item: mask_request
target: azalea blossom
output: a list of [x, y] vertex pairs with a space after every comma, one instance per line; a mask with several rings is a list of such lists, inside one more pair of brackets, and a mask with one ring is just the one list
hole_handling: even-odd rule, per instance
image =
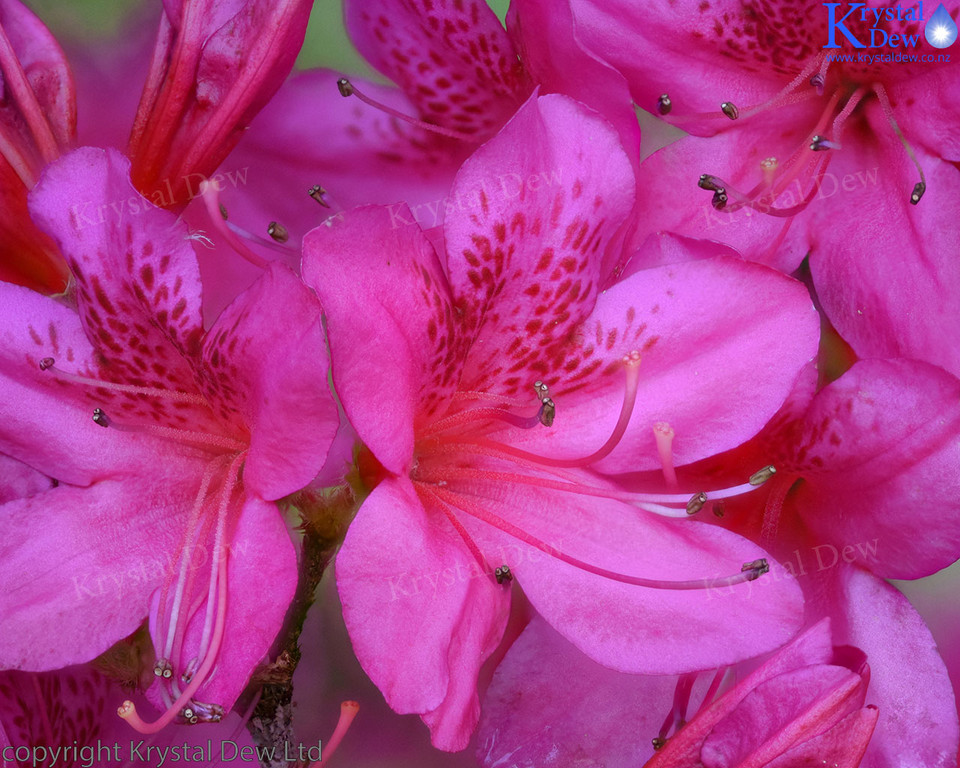
[[[4, 668], [41, 671], [92, 659], [149, 618], [157, 662], [149, 696], [165, 712], [155, 723], [143, 723], [131, 705], [122, 712], [137, 728], [151, 733], [179, 715], [188, 720], [218, 720], [230, 707], [277, 634], [296, 581], [296, 553], [275, 502], [305, 486], [320, 469], [339, 420], [326, 386], [327, 356], [315, 297], [288, 269], [274, 265], [205, 332], [200, 319], [201, 286], [192, 244], [184, 225], [137, 194], [129, 179], [129, 162], [115, 151], [83, 148], [50, 165], [30, 199], [32, 217], [55, 239], [76, 280], [75, 308], [18, 286], [2, 283], [0, 352], [3, 356], [4, 423], [0, 433], [0, 452], [55, 481], [49, 490], [21, 495], [2, 506], [3, 585], [0, 654]], [[101, 221], [88, 218], [88, 208], [112, 210]], [[111, 204], [116, 200], [126, 206], [114, 218]]]
[[[639, 207], [661, 228], [733, 244], [747, 257], [793, 271], [808, 252], [815, 289], [830, 321], [859, 356], [920, 358], [960, 374], [960, 360], [950, 339], [960, 333], [960, 276], [954, 254], [960, 246], [953, 213], [960, 195], [960, 136], [955, 106], [960, 96], [956, 57], [927, 45], [923, 33], [936, 5], [910, 6], [891, 16], [892, 3], [839, 4], [774, 2], [760, 6], [738, 2], [676, 3], [658, 13], [622, 0], [573, 0], [574, 17], [584, 43], [626, 77], [637, 104], [692, 134], [647, 159]], [[894, 47], [859, 48], [881, 34], [907, 40]], [[960, 5], [949, 1], [944, 5], [955, 21]]]
[[[768, 650], [791, 636], [802, 611], [789, 580], [780, 581], [765, 601], [752, 600], [748, 582], [765, 570], [763, 551], [714, 527], [665, 520], [660, 514], [685, 517], [690, 494], [618, 494], [598, 472], [661, 465], [653, 425], [668, 419], [679, 436], [670, 454], [679, 465], [743, 442], [776, 410], [817, 342], [809, 299], [803, 287], [760, 266], [724, 259], [642, 272], [600, 294], [603, 258], [633, 205], [633, 175], [613, 129], [564, 96], [533, 97], [500, 134], [471, 158], [457, 177], [454, 192], [477, 195], [477, 208], [445, 220], [443, 262], [415, 223], [388, 208], [360, 207], [305, 238], [304, 277], [319, 294], [327, 319], [335, 387], [362, 442], [358, 477], [370, 492], [350, 527], [337, 561], [337, 579], [348, 629], [359, 659], [396, 711], [421, 713], [440, 748], [462, 749], [477, 719], [476, 676], [503, 634], [514, 575], [539, 613], [589, 655], [619, 670], [673, 672], [714, 666]], [[563, 182], [510, 196], [497, 192], [496, 177], [507, 172], [529, 179], [536, 170], [555, 170]], [[707, 587], [733, 586], [720, 607]], [[738, 408], [741, 388], [750, 387], [751, 408]], [[750, 492], [746, 475], [729, 494]], [[761, 364], [763, 387], [750, 376]]]

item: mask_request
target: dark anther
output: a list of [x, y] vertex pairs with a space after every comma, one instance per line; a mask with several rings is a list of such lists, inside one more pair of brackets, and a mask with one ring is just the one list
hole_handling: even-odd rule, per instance
[[766, 559], [759, 559], [742, 565], [741, 572], [745, 573], [749, 573], [748, 580], [752, 581], [758, 578], [765, 573], [769, 572], [770, 568]]
[[810, 78], [810, 85], [816, 88], [818, 92], [818, 94], [822, 94], [825, 83], [824, 75], [818, 73]]
[[719, 188], [714, 193], [712, 199], [712, 204], [715, 209], [719, 211], [724, 209], [728, 201], [728, 197], [724, 188]]
[[725, 503], [722, 499], [713, 503], [712, 507], [712, 511], [714, 515], [718, 518], [723, 518], [726, 511]]
[[267, 231], [270, 237], [277, 242], [284, 243], [289, 239], [289, 234], [285, 227], [275, 221], [271, 221], [268, 226]]
[[47, 370], [55, 364], [55, 359], [51, 357], [43, 357], [39, 362], [39, 368], [42, 370]]
[[504, 565], [495, 569], [494, 574], [498, 584], [502, 584], [511, 581], [513, 577], [508, 565]]
[[108, 427], [109, 421], [105, 413], [100, 407], [94, 409], [92, 418], [94, 422], [98, 425], [102, 427]]
[[665, 115], [669, 114], [672, 108], [672, 102], [668, 94], [664, 93], [658, 98], [657, 105], [657, 112], [661, 115]]
[[825, 151], [833, 148], [833, 144], [823, 136], [819, 135], [814, 135], [811, 140], [810, 147], [811, 151]]
[[554, 402], [551, 398], [545, 397], [542, 402], [541, 406], [538, 413], [538, 418], [541, 424], [547, 427], [551, 427], [554, 423], [556, 412], [556, 407]]
[[924, 194], [926, 189], [926, 184], [921, 181], [914, 186], [910, 199], [911, 205], [917, 205]]
[[705, 492], [700, 492], [693, 495], [686, 505], [686, 513], [689, 515], [697, 514], [707, 502], [707, 496]]
[[228, 220], [228, 212], [226, 208], [223, 204], [224, 203], [219, 203], [219, 210], [221, 215], [224, 220]]
[[703, 174], [699, 177], [698, 186], [702, 189], [710, 191], [715, 191], [723, 189], [723, 182], [718, 178], [709, 174]]
[[323, 198], [327, 191], [320, 185], [316, 185], [307, 190], [310, 197], [323, 206], [329, 208], [330, 204]]
[[663, 738], [658, 736], [652, 739], [652, 745], [655, 751], [661, 750], [667, 741]]
[[723, 102], [721, 105], [721, 110], [725, 116], [732, 120], [735, 120], [739, 118], [739, 109], [731, 102]]
[[354, 94], [354, 88], [348, 79], [344, 78], [341, 78], [337, 80], [338, 89], [342, 97], [348, 97]]

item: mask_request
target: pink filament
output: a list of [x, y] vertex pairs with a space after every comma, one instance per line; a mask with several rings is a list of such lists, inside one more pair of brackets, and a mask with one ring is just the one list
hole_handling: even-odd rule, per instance
[[266, 267], [269, 262], [258, 255], [243, 242], [227, 225], [220, 211], [219, 194], [216, 184], [204, 179], [200, 186], [200, 190], [209, 218], [214, 229], [236, 252], [250, 263], [262, 269]]
[[359, 703], [355, 701], [343, 701], [341, 705], [340, 717], [333, 733], [324, 746], [322, 760], [311, 763], [310, 768], [326, 768], [329, 760], [333, 755], [348, 731], [359, 710]]

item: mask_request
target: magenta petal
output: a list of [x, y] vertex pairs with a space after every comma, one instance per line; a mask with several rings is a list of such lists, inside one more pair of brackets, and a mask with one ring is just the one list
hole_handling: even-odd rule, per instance
[[928, 361], [960, 376], [960, 350], [953, 340], [960, 337], [960, 262], [951, 255], [960, 252], [960, 231], [956, 225], [955, 201], [960, 198], [960, 169], [915, 147], [917, 158], [925, 170], [927, 190], [917, 206], [909, 203], [913, 184], [919, 180], [916, 170], [875, 104], [868, 105], [869, 127], [863, 132], [871, 140], [859, 142], [839, 154], [830, 169], [839, 177], [850, 176], [858, 181], [843, 196], [844, 211], [871, 210], [870, 218], [837, 214], [836, 206], [820, 206], [806, 225], [812, 250], [810, 264], [817, 293], [832, 324], [860, 357], [906, 357]]
[[50, 489], [52, 485], [52, 479], [17, 460], [0, 453], [0, 505], [16, 499], [26, 498]]
[[287, 268], [273, 264], [253, 287], [240, 296], [220, 317], [204, 341], [202, 374], [209, 399], [222, 407], [225, 413], [242, 421], [250, 433], [250, 446], [244, 469], [244, 486], [267, 500], [277, 499], [302, 488], [318, 473], [339, 424], [337, 408], [327, 386], [328, 355], [320, 321], [320, 308], [314, 294]]
[[423, 0], [399, 3], [388, 0], [349, 0], [345, 5], [345, 19], [349, 33], [358, 49], [371, 64], [399, 85], [416, 105], [425, 120], [482, 138], [499, 128], [518, 106], [523, 97], [522, 71], [505, 30], [489, 6], [480, 0], [446, 3]]
[[782, 674], [759, 685], [746, 696], [731, 713], [714, 728], [702, 746], [701, 757], [705, 768], [725, 768], [729, 766], [762, 766], [798, 743], [827, 731], [862, 703], [865, 687], [860, 676], [842, 667], [823, 664], [806, 667]]
[[866, 702], [878, 706], [881, 714], [861, 768], [900, 768], [906, 764], [935, 768], [947, 768], [956, 764], [960, 733], [954, 696], [946, 669], [928, 629], [920, 616], [901, 593], [877, 576], [851, 566], [842, 565], [829, 573], [836, 577], [840, 595], [837, 611], [845, 620], [836, 622], [838, 641], [855, 645], [866, 653], [871, 669], [871, 680]]
[[672, 707], [676, 677], [624, 675], [591, 661], [547, 625], [542, 618], [534, 617], [498, 666], [484, 700], [484, 711], [479, 730], [477, 757], [484, 768], [500, 768], [511, 765], [575, 765], [586, 756], [607, 768], [636, 768], [654, 754], [650, 739], [656, 735], [665, 715]]
[[173, 214], [155, 208], [139, 195], [129, 181], [129, 161], [114, 150], [82, 148], [67, 155], [48, 168], [30, 198], [31, 215], [57, 241], [77, 280], [77, 303], [85, 331], [111, 366], [111, 380], [175, 389], [193, 380], [192, 370], [183, 356], [195, 353], [202, 333], [199, 272], [186, 229]]
[[[954, 562], [960, 552], [960, 480], [955, 469], [960, 463], [960, 382], [942, 369], [923, 363], [904, 360], [869, 360], [860, 362], [818, 394], [804, 419], [794, 458], [806, 481], [796, 489], [795, 504], [805, 522], [848, 561], [868, 562], [870, 569], [879, 575], [894, 578], [915, 578], [928, 575]], [[903, 535], [911, 530], [923, 533]]]
[[454, 293], [470, 304], [464, 321], [476, 340], [466, 363], [462, 388], [514, 395], [521, 381], [526, 388], [553, 366], [558, 367], [592, 305], [603, 281], [602, 262], [606, 249], [621, 245], [614, 239], [633, 206], [635, 179], [616, 132], [605, 121], [565, 96], [532, 97], [495, 138], [475, 152], [458, 173], [452, 193], [455, 198], [472, 200], [469, 215], [447, 216], [444, 226], [448, 268]]
[[510, 594], [480, 569], [457, 534], [441, 516], [426, 514], [408, 479], [385, 479], [368, 497], [351, 525], [336, 563], [337, 581], [346, 623], [358, 659], [393, 709], [402, 713], [419, 712], [433, 729], [434, 745], [446, 749], [462, 749], [480, 714], [474, 692], [477, 668], [499, 640], [506, 622]]
[[[770, 558], [771, 572], [754, 581], [718, 588], [715, 580], [740, 573], [742, 564], [767, 556], [757, 545], [718, 527], [687, 520], [669, 520], [616, 501], [518, 485], [504, 490], [500, 503], [484, 502], [488, 510], [546, 544], [546, 552], [500, 530], [488, 529], [487, 560], [508, 565], [537, 611], [559, 632], [592, 659], [611, 668], [630, 673], [667, 674], [714, 668], [769, 651], [789, 640], [801, 626], [804, 602], [796, 583]], [[569, 564], [550, 554], [551, 547], [597, 568], [629, 576], [668, 581], [697, 581], [697, 588], [688, 590], [661, 589], [624, 583]]]
[[829, 730], [802, 743], [788, 750], [772, 761], [766, 764], [766, 768], [797, 768], [801, 766], [815, 766], [822, 763], [825, 755], [829, 757], [831, 768], [859, 768], [874, 731], [879, 715], [878, 709], [873, 706], [867, 706], [849, 714]]
[[[195, 697], [200, 702], [221, 704], [228, 711], [246, 686], [253, 671], [266, 656], [280, 628], [296, 587], [297, 577], [296, 553], [285, 524], [275, 505], [247, 497], [228, 543], [227, 566], [228, 581], [226, 615], [223, 639], [214, 671], [200, 687]], [[205, 614], [205, 605], [201, 605], [187, 632], [181, 656], [184, 662], [197, 655]], [[197, 581], [204, 583], [213, 564], [212, 539], [195, 564]], [[156, 617], [153, 610], [151, 620], [152, 630]], [[151, 697], [159, 686], [159, 682], [151, 691]], [[154, 637], [155, 646], [162, 641]]]
[[459, 373], [457, 354], [460, 347], [449, 288], [435, 253], [416, 224], [398, 223], [391, 208], [364, 207], [348, 212], [343, 221], [315, 229], [305, 238], [303, 271], [305, 282], [316, 290], [327, 318], [335, 386], [346, 412], [359, 435], [386, 469], [399, 474], [413, 458], [415, 420], [433, 414], [453, 392]]
[[[196, 477], [196, 467], [164, 456], [150, 482], [145, 477], [138, 483], [108, 480], [83, 488], [61, 486], [35, 496], [7, 503], [0, 510], [0, 555], [5, 565], [0, 586], [0, 667], [33, 670], [51, 669], [90, 660], [133, 631], [147, 615], [149, 597], [162, 578], [172, 553], [179, 545], [186, 511], [178, 501], [193, 489], [182, 486]], [[129, 509], [152, 509], [153, 514], [130, 515]]]

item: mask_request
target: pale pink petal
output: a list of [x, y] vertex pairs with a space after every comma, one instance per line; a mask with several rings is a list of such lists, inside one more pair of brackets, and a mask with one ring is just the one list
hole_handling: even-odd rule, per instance
[[341, 221], [314, 230], [304, 239], [304, 280], [316, 290], [327, 318], [335, 387], [346, 412], [362, 440], [386, 469], [397, 474], [408, 467], [413, 457], [414, 426], [444, 407], [458, 380], [461, 348], [450, 292], [437, 256], [417, 225], [398, 224], [388, 208], [367, 207], [348, 212]]
[[825, 755], [829, 757], [832, 768], [859, 768], [865, 752], [871, 739], [879, 716], [879, 710], [874, 706], [867, 706], [850, 714], [827, 731], [788, 750], [778, 757], [766, 764], [766, 768], [798, 768], [798, 766], [816, 766], [818, 762], [822, 764]]
[[328, 355], [320, 321], [320, 307], [315, 296], [288, 268], [272, 264], [257, 283], [237, 299], [218, 320], [204, 341], [202, 379], [208, 396], [227, 421], [242, 420], [251, 437], [244, 469], [245, 488], [271, 501], [304, 487], [319, 472], [339, 422], [336, 405], [327, 386]]
[[0, 453], [0, 505], [16, 499], [26, 498], [50, 489], [52, 485], [52, 479], [17, 460]]
[[805, 478], [792, 499], [805, 523], [846, 562], [862, 562], [881, 577], [919, 578], [954, 563], [960, 551], [960, 478], [955, 470], [960, 462], [960, 383], [944, 371], [928, 364], [904, 360], [863, 360], [818, 394], [804, 419], [794, 450], [795, 470]]

